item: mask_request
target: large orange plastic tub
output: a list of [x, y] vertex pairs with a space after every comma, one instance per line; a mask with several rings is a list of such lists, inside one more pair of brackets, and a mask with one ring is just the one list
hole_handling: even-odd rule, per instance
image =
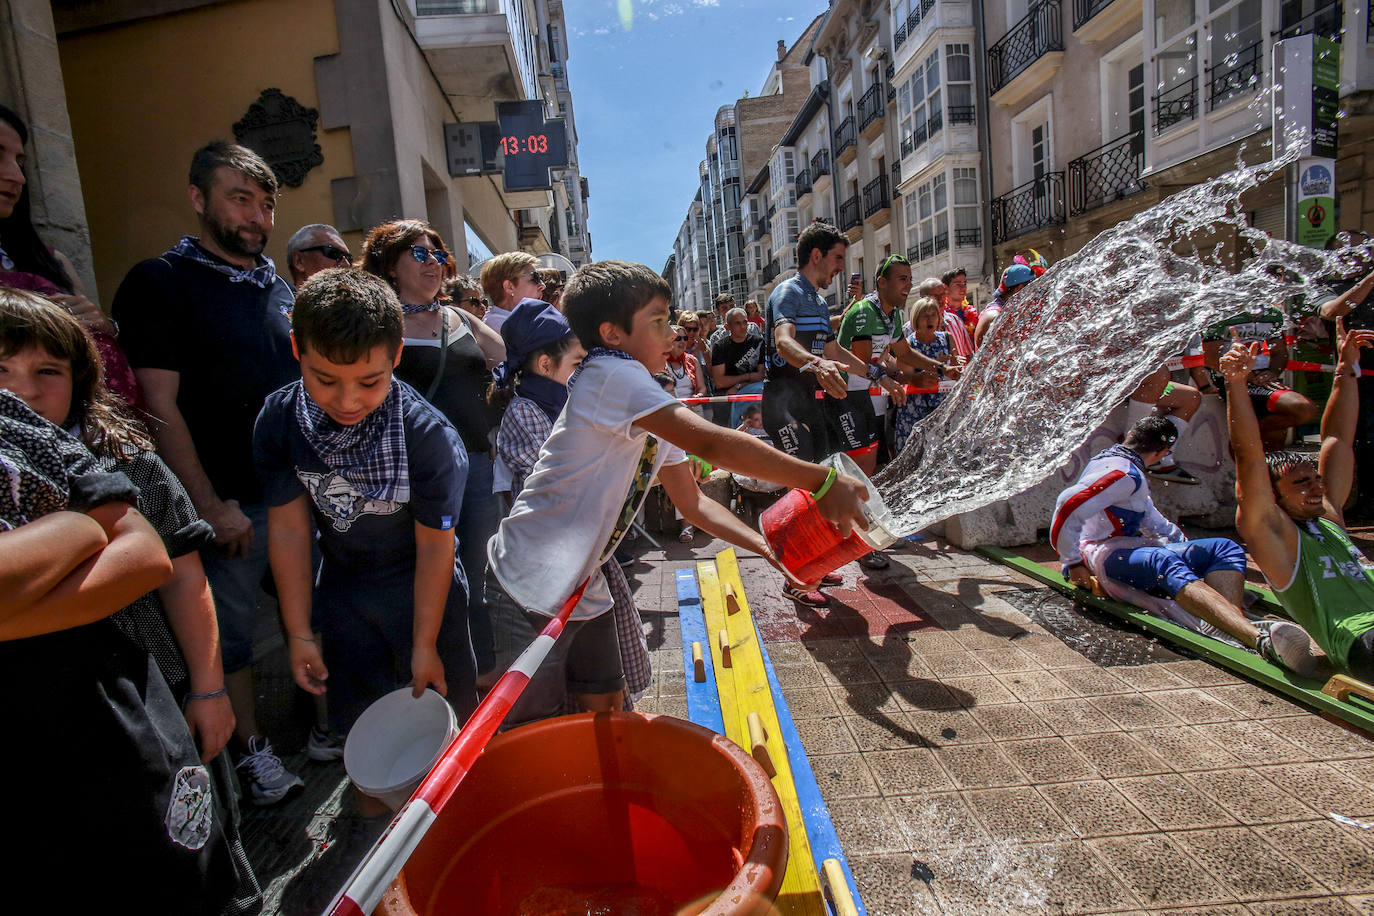
[[480, 914], [498, 916], [600, 912], [642, 916], [704, 914], [739, 916], [770, 913], [786, 867], [788, 842], [783, 810], [768, 778], [754, 760], [726, 738], [694, 724], [670, 717], [629, 713], [600, 713], [562, 717], [523, 726], [493, 739], [403, 869], [412, 905], [419, 914]]

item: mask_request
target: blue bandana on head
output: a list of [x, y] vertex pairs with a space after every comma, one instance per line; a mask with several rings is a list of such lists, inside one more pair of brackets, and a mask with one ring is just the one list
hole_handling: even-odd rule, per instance
[[532, 353], [549, 346], [572, 334], [570, 327], [565, 316], [555, 308], [544, 301], [532, 298], [525, 298], [514, 308], [501, 326], [500, 333], [506, 348], [506, 358], [492, 373], [499, 387], [507, 387], [514, 382], [521, 366]]
[[208, 253], [200, 246], [198, 238], [191, 236], [183, 236], [178, 243], [166, 252], [194, 261], [223, 274], [233, 283], [245, 282], [263, 289], [269, 289], [275, 283], [276, 277], [275, 266], [271, 259], [259, 254], [256, 259], [257, 263], [255, 267], [247, 269], [238, 267]]

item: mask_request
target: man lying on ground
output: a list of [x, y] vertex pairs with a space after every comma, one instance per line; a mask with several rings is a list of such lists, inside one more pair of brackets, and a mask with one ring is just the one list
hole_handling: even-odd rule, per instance
[[1144, 417], [1128, 430], [1123, 444], [1110, 446], [1089, 461], [1078, 481], [1059, 495], [1049, 538], [1064, 565], [1064, 574], [1076, 587], [1089, 588], [1094, 574], [1105, 593], [1203, 634], [1252, 649], [1268, 661], [1299, 673], [1314, 674], [1319, 663], [1312, 653], [1309, 638], [1302, 628], [1288, 621], [1250, 620], [1243, 611], [1245, 551], [1233, 541], [1222, 538], [1188, 539], [1176, 525], [1161, 514], [1152, 502], [1145, 471], [1170, 452], [1179, 432], [1166, 417]]
[[1259, 423], [1244, 384], [1259, 353], [1260, 345], [1235, 346], [1221, 358], [1220, 368], [1227, 381], [1229, 431], [1237, 468], [1237, 526], [1256, 562], [1288, 614], [1308, 629], [1336, 667], [1366, 681], [1374, 681], [1374, 565], [1352, 544], [1344, 527], [1343, 508], [1351, 490], [1354, 462], [1352, 443], [1359, 405], [1356, 383], [1361, 348], [1374, 346], [1374, 330], [1346, 330], [1342, 321], [1338, 326], [1339, 358], [1331, 395], [1321, 421], [1321, 454], [1315, 467], [1308, 456], [1290, 451], [1263, 452]]

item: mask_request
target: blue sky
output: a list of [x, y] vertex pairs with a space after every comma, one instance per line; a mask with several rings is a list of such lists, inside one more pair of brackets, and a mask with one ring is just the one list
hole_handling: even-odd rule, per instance
[[790, 46], [813, 17], [827, 8], [820, 0], [564, 0], [569, 46], [568, 74], [578, 132], [580, 169], [590, 184], [589, 221], [595, 259], [617, 258], [643, 262], [657, 270], [662, 269], [698, 183], [698, 163], [702, 160], [716, 110], [745, 94], [758, 95], [781, 38]]

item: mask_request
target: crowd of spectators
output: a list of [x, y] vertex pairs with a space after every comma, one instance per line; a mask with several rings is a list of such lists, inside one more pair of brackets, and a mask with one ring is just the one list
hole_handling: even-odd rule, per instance
[[[615, 554], [656, 479], [686, 524], [754, 550], [777, 565], [795, 602], [822, 607], [835, 577], [801, 583], [779, 565], [759, 533], [699, 491], [699, 467], [725, 466], [755, 499], [804, 487], [844, 534], [859, 520], [863, 483], [815, 463], [843, 450], [868, 474], [892, 459], [996, 332], [999, 313], [1051, 265], [1033, 250], [1017, 257], [982, 310], [970, 302], [963, 269], [916, 281], [904, 256], [888, 255], [870, 278], [852, 276], [845, 304], [832, 311], [823, 294], [844, 267], [848, 242], [833, 226], [816, 222], [799, 234], [796, 273], [777, 284], [765, 304], [720, 293], [709, 312], [673, 310], [667, 285], [644, 266], [605, 261], [566, 277], [523, 252], [500, 253], [464, 277], [440, 233], [420, 219], [396, 219], [371, 228], [356, 255], [337, 229], [319, 222], [296, 229], [286, 246], [290, 283], [263, 253], [274, 230], [277, 177], [255, 152], [218, 140], [195, 152], [187, 193], [196, 231], [128, 269], [107, 317], [80, 288], [69, 260], [42, 243], [29, 217], [23, 120], [0, 107], [0, 580], [7, 586], [0, 629], [18, 734], [55, 715], [74, 720], [60, 802], [47, 792], [20, 801], [22, 823], [54, 824], [106, 810], [112, 833], [96, 886], [108, 897], [157, 862], [160, 893], [210, 912], [250, 912], [261, 895], [238, 838], [237, 781], [252, 804], [275, 804], [303, 787], [260, 728], [252, 676], [259, 623], [279, 619], [295, 683], [317, 699], [308, 757], [338, 760], [348, 728], [366, 706], [393, 688], [436, 689], [463, 718], [571, 593], [581, 596], [565, 634], [511, 715], [516, 723], [575, 709], [631, 708], [650, 677], [642, 624]], [[1051, 532], [1072, 582], [1114, 581], [1130, 599], [1159, 598], [1206, 630], [1304, 673], [1319, 659], [1369, 678], [1374, 672], [1374, 576], [1343, 532], [1354, 478], [1374, 479], [1374, 390], [1356, 370], [1374, 339], [1374, 272], [1321, 305], [1321, 317], [1339, 321], [1334, 392], [1322, 415], [1320, 466], [1283, 447], [1319, 406], [1282, 383], [1291, 321], [1281, 304], [1244, 310], [1200, 335], [1191, 387], [1162, 367], [1131, 396], [1126, 441], [1101, 455], [1061, 500]], [[1233, 542], [1189, 542], [1153, 508], [1145, 478], [1196, 483], [1172, 459], [1205, 395], [1227, 397], [1243, 502], [1238, 527], [1298, 624], [1257, 621], [1245, 613], [1239, 593], [1245, 553]], [[1367, 238], [1342, 237], [1367, 274]], [[1313, 558], [1341, 572], [1338, 596]], [[92, 747], [100, 766], [77, 771]], [[62, 826], [34, 853], [63, 841]], [[1374, 508], [1367, 486], [1355, 511]]]

